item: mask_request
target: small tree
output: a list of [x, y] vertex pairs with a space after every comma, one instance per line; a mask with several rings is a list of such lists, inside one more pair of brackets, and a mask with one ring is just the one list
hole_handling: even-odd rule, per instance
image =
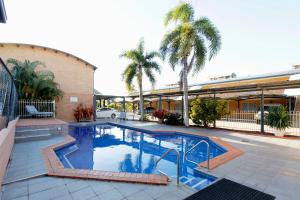
[[13, 66], [11, 73], [14, 77], [17, 91], [20, 99], [30, 99], [49, 100], [53, 100], [57, 98], [61, 98], [63, 96], [63, 92], [60, 88], [58, 83], [55, 82], [55, 77], [52, 71], [44, 70], [35, 70], [39, 67], [47, 67], [42, 62], [38, 61], [33, 61], [25, 60], [24, 62], [11, 58], [7, 60], [7, 64]]
[[207, 127], [216, 120], [220, 119], [222, 117], [227, 114], [228, 114], [227, 102], [222, 100], [219, 101], [206, 99], [201, 99], [197, 96], [191, 103], [191, 112], [190, 116], [192, 120], [195, 124], [204, 125], [202, 126]]
[[155, 71], [160, 73], [160, 68], [159, 64], [155, 61], [155, 58], [161, 57], [159, 53], [155, 51], [146, 52], [144, 49], [144, 41], [145, 40], [141, 39], [136, 49], [128, 50], [124, 52], [121, 56], [129, 60], [130, 62], [126, 67], [123, 73], [122, 72], [122, 77], [129, 91], [134, 88], [133, 87], [133, 80], [136, 78], [138, 84], [139, 90], [140, 105], [139, 108], [140, 108], [141, 120], [145, 119], [144, 118], [144, 110], [143, 89], [143, 77], [146, 76], [150, 81], [153, 87], [156, 81], [156, 80], [155, 76], [153, 72]]
[[274, 134], [278, 136], [283, 136], [286, 128], [290, 127], [291, 123], [289, 117], [286, 107], [282, 106], [273, 106], [275, 107], [270, 107], [269, 112], [267, 116], [267, 124], [271, 127], [277, 129], [278, 131], [278, 132]]

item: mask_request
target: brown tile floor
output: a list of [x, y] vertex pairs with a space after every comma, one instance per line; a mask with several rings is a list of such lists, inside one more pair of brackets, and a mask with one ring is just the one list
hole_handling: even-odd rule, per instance
[[18, 124], [17, 122], [17, 127], [26, 126], [33, 126], [38, 125], [36, 126], [53, 125], [63, 125], [67, 124], [67, 123], [59, 119], [53, 118], [29, 118], [27, 119], [19, 119]]

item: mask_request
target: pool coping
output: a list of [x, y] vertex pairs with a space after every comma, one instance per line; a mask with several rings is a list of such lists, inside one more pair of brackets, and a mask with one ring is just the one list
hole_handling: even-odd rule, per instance
[[[48, 171], [48, 175], [52, 176], [69, 178], [92, 179], [106, 181], [113, 181], [135, 183], [139, 183], [157, 185], [167, 185], [169, 180], [167, 176], [162, 175], [150, 174], [135, 173], [121, 172], [117, 172], [97, 170], [79, 169], [75, 169], [65, 168], [57, 156], [55, 152], [58, 149], [68, 145], [77, 141], [73, 137], [69, 135], [64, 135], [64, 141], [51, 145], [43, 149], [43, 155], [46, 167]], [[108, 124], [136, 129], [137, 131], [144, 130], [150, 133], [160, 132], [161, 133], [179, 133], [197, 136], [207, 137], [214, 142], [227, 150], [226, 152], [220, 155], [210, 159], [210, 165], [209, 170], [215, 169], [217, 167], [243, 154], [243, 151], [238, 149], [226, 142], [216, 137], [199, 134], [200, 133], [182, 131], [162, 130], [149, 130], [141, 129], [133, 127], [125, 126], [115, 123], [108, 123]], [[207, 168], [207, 160], [198, 164], [199, 168], [203, 167]]]

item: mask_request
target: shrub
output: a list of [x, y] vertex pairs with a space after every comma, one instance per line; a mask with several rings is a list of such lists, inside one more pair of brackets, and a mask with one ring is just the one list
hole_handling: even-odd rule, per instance
[[12, 65], [12, 74], [14, 77], [19, 99], [28, 99], [49, 100], [53, 100], [57, 98], [61, 98], [63, 96], [63, 92], [60, 88], [59, 84], [54, 81], [55, 77], [53, 72], [46, 70], [36, 70], [39, 66], [44, 67], [46, 66], [40, 61], [33, 61], [25, 60], [24, 62], [11, 58], [7, 60], [7, 64]]
[[277, 129], [281, 131], [283, 131], [287, 128], [290, 127], [291, 123], [289, 117], [289, 115], [286, 108], [283, 106], [273, 106], [275, 107], [270, 107], [269, 112], [266, 119], [267, 119], [267, 124], [271, 127]]
[[182, 116], [180, 114], [176, 113], [167, 113], [165, 117], [164, 123], [168, 125], [182, 125]]
[[206, 99], [201, 99], [197, 96], [191, 103], [191, 112], [190, 116], [192, 120], [195, 124], [204, 125], [202, 126], [207, 127], [216, 120], [220, 119], [222, 117], [227, 114], [228, 114], [227, 103], [226, 101], [220, 100], [219, 101]]
[[88, 121], [92, 120], [93, 114], [93, 107], [92, 107], [83, 106], [83, 104], [79, 104], [74, 111], [74, 116], [77, 122], [84, 121]]
[[161, 110], [157, 110], [155, 111], [154, 111], [152, 115], [154, 116], [152, 117], [155, 117], [159, 119], [164, 119], [168, 112], [165, 110], [163, 110], [159, 111]]

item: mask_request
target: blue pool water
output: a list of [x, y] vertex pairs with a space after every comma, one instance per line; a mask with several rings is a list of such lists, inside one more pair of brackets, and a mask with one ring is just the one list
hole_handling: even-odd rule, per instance
[[[176, 148], [180, 153], [180, 181], [199, 190], [213, 182], [216, 178], [203, 173], [196, 169], [197, 166], [184, 158], [183, 153], [202, 140], [206, 140], [210, 145], [211, 158], [222, 154], [227, 151], [206, 137], [195, 136], [179, 133], [156, 133], [113, 124], [100, 124], [102, 125], [80, 126], [71, 126], [68, 133], [77, 140], [72, 144], [57, 150], [56, 153], [60, 160], [66, 168], [87, 169], [121, 172], [126, 172], [152, 174], [158, 174], [157, 168], [173, 178], [176, 178], [176, 165], [177, 157], [175, 151], [172, 152], [159, 162], [158, 166], [155, 169], [155, 161], [170, 148]], [[188, 159], [199, 163], [207, 160], [207, 147], [203, 142], [188, 155]]]

